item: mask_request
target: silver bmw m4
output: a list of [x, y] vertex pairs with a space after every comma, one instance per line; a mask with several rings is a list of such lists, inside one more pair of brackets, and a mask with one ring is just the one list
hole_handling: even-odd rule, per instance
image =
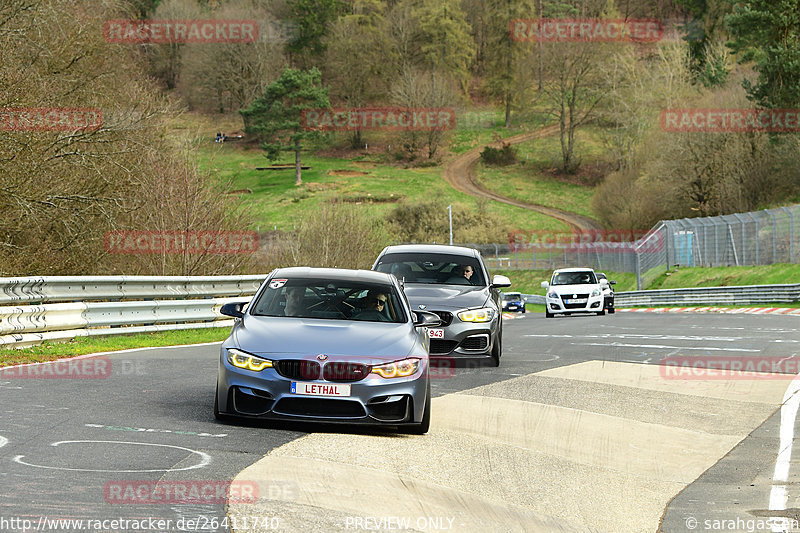
[[226, 304], [220, 312], [236, 318], [230, 337], [221, 346], [214, 415], [221, 420], [233, 417], [396, 426], [403, 432], [427, 433], [430, 423], [430, 392], [428, 327], [436, 327], [441, 319], [432, 313], [411, 310], [397, 278], [390, 274], [368, 271], [297, 267], [274, 270], [267, 278], [249, 304]]

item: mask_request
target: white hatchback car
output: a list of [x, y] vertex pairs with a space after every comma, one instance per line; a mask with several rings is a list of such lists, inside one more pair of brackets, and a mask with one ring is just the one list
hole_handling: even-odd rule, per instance
[[556, 314], [588, 313], [605, 314], [603, 289], [608, 285], [608, 280], [598, 278], [592, 268], [565, 268], [553, 271], [550, 282], [542, 282], [541, 286], [547, 290], [546, 297], [546, 317], [551, 318]]

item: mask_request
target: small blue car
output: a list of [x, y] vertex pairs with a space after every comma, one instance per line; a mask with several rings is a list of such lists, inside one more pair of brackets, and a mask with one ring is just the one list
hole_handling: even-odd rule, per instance
[[523, 298], [521, 293], [516, 292], [502, 293], [502, 308], [504, 312], [518, 312], [525, 313], [526, 311], [524, 298]]

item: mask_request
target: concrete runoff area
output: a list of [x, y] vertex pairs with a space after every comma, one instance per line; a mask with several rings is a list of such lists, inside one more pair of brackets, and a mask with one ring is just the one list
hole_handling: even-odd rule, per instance
[[231, 504], [227, 510], [232, 519], [281, 514], [283, 531], [375, 530], [388, 531], [573, 531], [628, 532], [656, 531], [669, 501], [716, 463], [777, 410], [791, 378], [766, 380], [742, 379], [666, 379], [660, 366], [606, 361], [587, 361], [433, 398], [431, 431], [425, 436], [378, 434], [314, 433], [282, 445], [240, 473], [235, 479], [297, 487], [292, 493], [251, 504]]

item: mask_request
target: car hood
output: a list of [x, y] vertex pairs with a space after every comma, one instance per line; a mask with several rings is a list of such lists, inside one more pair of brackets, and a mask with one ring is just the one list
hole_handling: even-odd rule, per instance
[[449, 311], [482, 307], [489, 301], [489, 289], [484, 287], [448, 285], [405, 284], [404, 291], [413, 310], [417, 310], [420, 305], [426, 305], [425, 310], [445, 310]]
[[548, 292], [551, 290], [556, 292], [558, 294], [564, 294], [568, 293], [575, 294], [580, 294], [591, 293], [595, 289], [599, 288], [599, 285], [591, 284], [579, 284], [575, 285], [562, 285], [550, 286]]
[[402, 357], [411, 353], [417, 340], [417, 336], [409, 324], [367, 322], [257, 316], [247, 315], [234, 329], [234, 339], [237, 346], [243, 350], [256, 355], [290, 354], [297, 355], [314, 355], [322, 353], [329, 355]]

